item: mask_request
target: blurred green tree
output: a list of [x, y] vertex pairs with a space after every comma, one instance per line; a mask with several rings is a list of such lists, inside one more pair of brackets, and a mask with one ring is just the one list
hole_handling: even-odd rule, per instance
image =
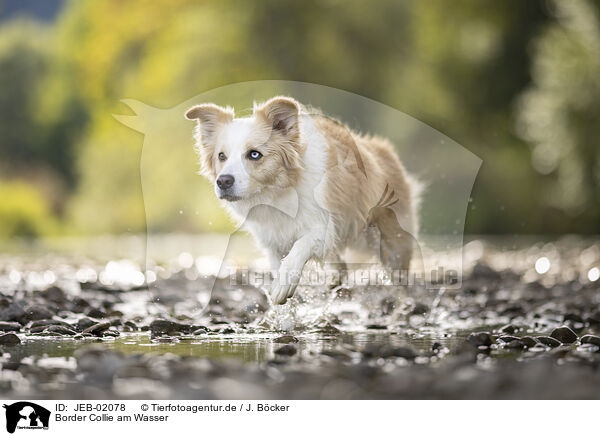
[[[68, 200], [68, 218], [76, 229], [88, 232], [145, 230], [144, 214], [139, 175], [141, 136], [114, 121], [111, 114], [128, 112], [119, 99], [130, 98], [161, 108], [172, 107], [204, 91], [235, 82], [270, 79], [296, 80], [327, 85], [370, 97], [403, 111], [441, 131], [481, 157], [484, 163], [474, 190], [466, 231], [476, 233], [598, 231], [598, 175], [594, 123], [597, 101], [597, 4], [581, 0], [548, 8], [545, 2], [466, 0], [449, 6], [442, 0], [424, 2], [311, 0], [300, 3], [289, 0], [242, 1], [140, 0], [135, 2], [70, 0], [51, 31], [34, 30], [21, 23], [3, 24], [0, 40], [0, 84], [10, 84], [10, 92], [2, 95], [0, 127], [9, 134], [0, 139], [0, 149], [7, 156], [0, 168], [6, 174], [29, 174], [32, 161], [60, 178], [65, 187], [59, 197]], [[205, 223], [226, 221], [216, 203], [205, 209], [200, 230], [211, 230]], [[168, 202], [178, 194], [166, 188], [159, 190]], [[168, 215], [159, 228], [169, 229]]]
[[540, 193], [541, 207], [547, 211], [548, 221], [546, 227], [563, 228], [572, 226], [574, 231], [599, 231], [600, 218], [600, 126], [598, 122], [600, 115], [600, 3], [584, 0], [575, 0], [568, 2], [555, 1], [551, 3], [556, 20], [549, 24], [535, 41], [533, 61], [533, 83], [521, 98], [518, 110], [518, 131], [523, 138], [531, 143], [533, 166], [544, 180]]

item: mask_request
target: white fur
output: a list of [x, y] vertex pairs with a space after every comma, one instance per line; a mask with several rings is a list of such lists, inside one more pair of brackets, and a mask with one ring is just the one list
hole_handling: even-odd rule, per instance
[[[320, 206], [323, 186], [322, 181], [326, 173], [325, 165], [328, 145], [324, 137], [316, 128], [312, 119], [307, 114], [300, 114], [300, 136], [306, 147], [303, 160], [305, 169], [296, 187], [288, 191], [286, 195], [262, 195], [225, 204], [235, 218], [240, 221], [266, 251], [273, 271], [277, 279], [271, 291], [272, 300], [276, 303], [284, 301], [292, 294], [299, 280], [301, 272], [306, 262], [311, 258], [323, 259], [326, 250], [324, 246], [330, 214]], [[255, 121], [251, 118], [234, 120], [225, 130], [230, 140], [231, 147], [229, 151], [232, 156], [243, 147], [248, 128], [247, 123]], [[228, 162], [220, 173], [225, 174], [232, 174], [242, 187], [246, 186], [248, 175], [241, 158]], [[242, 196], [241, 190], [235, 194]]]

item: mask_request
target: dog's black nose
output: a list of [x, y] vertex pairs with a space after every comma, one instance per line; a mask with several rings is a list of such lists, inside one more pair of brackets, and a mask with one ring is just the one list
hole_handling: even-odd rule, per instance
[[235, 180], [233, 176], [231, 175], [220, 175], [217, 179], [216, 181], [217, 185], [220, 189], [225, 190], [229, 188], [233, 185]]

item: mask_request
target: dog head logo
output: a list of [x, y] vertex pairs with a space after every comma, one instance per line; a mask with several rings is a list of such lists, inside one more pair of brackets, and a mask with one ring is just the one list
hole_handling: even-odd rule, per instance
[[4, 405], [6, 417], [6, 428], [9, 433], [14, 433], [17, 428], [22, 429], [48, 429], [50, 416], [51, 412], [43, 407], [31, 402], [22, 401], [8, 405]]

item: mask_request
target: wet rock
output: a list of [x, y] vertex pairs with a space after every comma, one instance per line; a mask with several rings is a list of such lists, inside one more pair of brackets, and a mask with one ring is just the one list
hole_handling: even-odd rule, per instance
[[75, 297], [71, 302], [71, 309], [72, 311], [77, 313], [81, 313], [90, 307], [90, 303], [86, 300], [83, 298], [79, 297]]
[[103, 332], [103, 336], [108, 337], [118, 337], [120, 336], [120, 332], [117, 330], [107, 330]]
[[387, 326], [386, 325], [374, 324], [368, 324], [366, 327], [366, 329], [371, 330], [386, 330], [387, 328]]
[[479, 261], [473, 268], [471, 276], [474, 279], [482, 279], [492, 281], [501, 281], [501, 274], [486, 264]]
[[568, 313], [564, 315], [563, 320], [565, 322], [567, 322], [584, 323], [585, 321], [581, 316], [575, 313]]
[[183, 333], [190, 333], [195, 326], [179, 323], [173, 321], [161, 319], [157, 319], [152, 322], [149, 327], [151, 332], [153, 336], [168, 336], [179, 335]]
[[72, 328], [72, 325], [64, 321], [51, 319], [47, 319], [45, 320], [40, 320], [34, 321], [29, 324], [29, 328], [32, 329], [40, 327], [46, 327], [52, 325], [61, 325], [68, 328]]
[[384, 358], [399, 357], [404, 358], [408, 360], [413, 360], [418, 354], [415, 350], [410, 347], [406, 346], [395, 347], [388, 344], [380, 344], [372, 343], [366, 345], [361, 351], [364, 356], [370, 358], [375, 357], [379, 358]]
[[505, 349], [516, 350], [523, 350], [525, 347], [524, 343], [518, 339], [516, 340], [505, 343], [504, 347]]
[[501, 336], [497, 339], [500, 341], [505, 342], [503, 343], [508, 343], [516, 341], [520, 341], [520, 338], [514, 336], [506, 335], [505, 336]]
[[512, 324], [509, 324], [504, 326], [499, 329], [499, 332], [509, 335], [513, 335], [521, 330], [516, 326]]
[[556, 339], [552, 337], [546, 336], [539, 336], [535, 338], [541, 343], [545, 345], [553, 348], [561, 346], [561, 342]]
[[391, 352], [392, 356], [397, 357], [403, 358], [409, 360], [414, 360], [418, 355], [418, 354], [413, 348], [409, 347], [394, 347]]
[[25, 324], [30, 321], [50, 319], [54, 316], [54, 313], [44, 306], [33, 304], [26, 307], [23, 314], [19, 317], [18, 321]]
[[85, 329], [82, 333], [85, 334], [91, 334], [95, 336], [102, 336], [104, 332], [110, 328], [110, 322], [99, 322]]
[[107, 314], [106, 313], [106, 312], [100, 309], [96, 308], [90, 308], [86, 313], [87, 316], [94, 318], [99, 318], [97, 319], [105, 318]]
[[283, 335], [273, 340], [274, 343], [284, 343], [282, 344], [296, 343], [299, 341], [298, 338], [295, 337], [291, 335]]
[[45, 299], [53, 302], [59, 304], [63, 304], [67, 299], [65, 292], [60, 288], [56, 286], [52, 286], [40, 292], [40, 295]]
[[504, 316], [508, 316], [512, 319], [518, 317], [524, 316], [526, 315], [526, 311], [521, 303], [512, 303], [507, 305], [501, 310], [499, 310], [499, 314]]
[[335, 335], [341, 333], [340, 330], [329, 323], [327, 323], [311, 331], [314, 333], [319, 333], [324, 334]]
[[68, 328], [62, 325], [53, 325], [46, 327], [45, 332], [54, 333], [65, 336], [73, 336], [77, 334], [75, 330]]
[[468, 335], [467, 341], [471, 344], [476, 347], [487, 347], [491, 346], [493, 342], [493, 338], [489, 332], [475, 332]]
[[275, 350], [275, 354], [282, 356], [292, 356], [296, 354], [297, 350], [295, 346], [291, 345], [285, 345]]
[[351, 355], [348, 352], [340, 350], [322, 350], [321, 355], [327, 356], [337, 360], [347, 360], [351, 359]]
[[443, 348], [443, 345], [439, 342], [435, 342], [432, 344], [431, 351], [435, 353], [439, 353]]
[[90, 327], [98, 323], [98, 321], [97, 320], [93, 320], [89, 318], [85, 317], [78, 320], [76, 324], [76, 330], [81, 332]]
[[423, 315], [429, 312], [429, 306], [423, 303], [416, 303], [415, 305], [410, 312], [409, 315]]
[[581, 343], [584, 344], [592, 344], [600, 347], [600, 338], [599, 336], [591, 335], [584, 335], [581, 339]]
[[0, 335], [0, 345], [8, 346], [12, 346], [17, 345], [21, 343], [21, 341], [17, 335], [13, 333], [8, 333]]
[[210, 324], [217, 325], [230, 324], [231, 322], [230, 320], [223, 318], [212, 318], [210, 322], [212, 323]]
[[534, 338], [530, 336], [525, 336], [520, 339], [521, 341], [526, 347], [531, 348], [539, 344], [539, 342]]
[[21, 301], [12, 301], [5, 307], [0, 310], [0, 321], [18, 321], [22, 318], [25, 313], [25, 303]]
[[218, 330], [218, 333], [223, 334], [231, 334], [236, 333], [236, 330], [230, 327], [226, 327]]
[[34, 334], [40, 333], [44, 331], [45, 331], [48, 326], [49, 325], [42, 325], [38, 326], [29, 328], [29, 333]]
[[555, 339], [565, 344], [570, 344], [576, 342], [578, 338], [577, 334], [567, 326], [562, 326], [553, 330], [550, 336]]
[[6, 332], [19, 331], [21, 330], [21, 324], [17, 322], [12, 322], [0, 321], [0, 331]]
[[596, 311], [586, 318], [586, 320], [590, 325], [595, 326], [600, 326], [600, 311]]
[[127, 322], [123, 323], [123, 331], [130, 332], [134, 332], [138, 330], [138, 326], [132, 321], [125, 321]]
[[204, 326], [195, 326], [194, 330], [193, 331], [193, 335], [200, 335], [205, 334], [211, 331], [210, 329]]

